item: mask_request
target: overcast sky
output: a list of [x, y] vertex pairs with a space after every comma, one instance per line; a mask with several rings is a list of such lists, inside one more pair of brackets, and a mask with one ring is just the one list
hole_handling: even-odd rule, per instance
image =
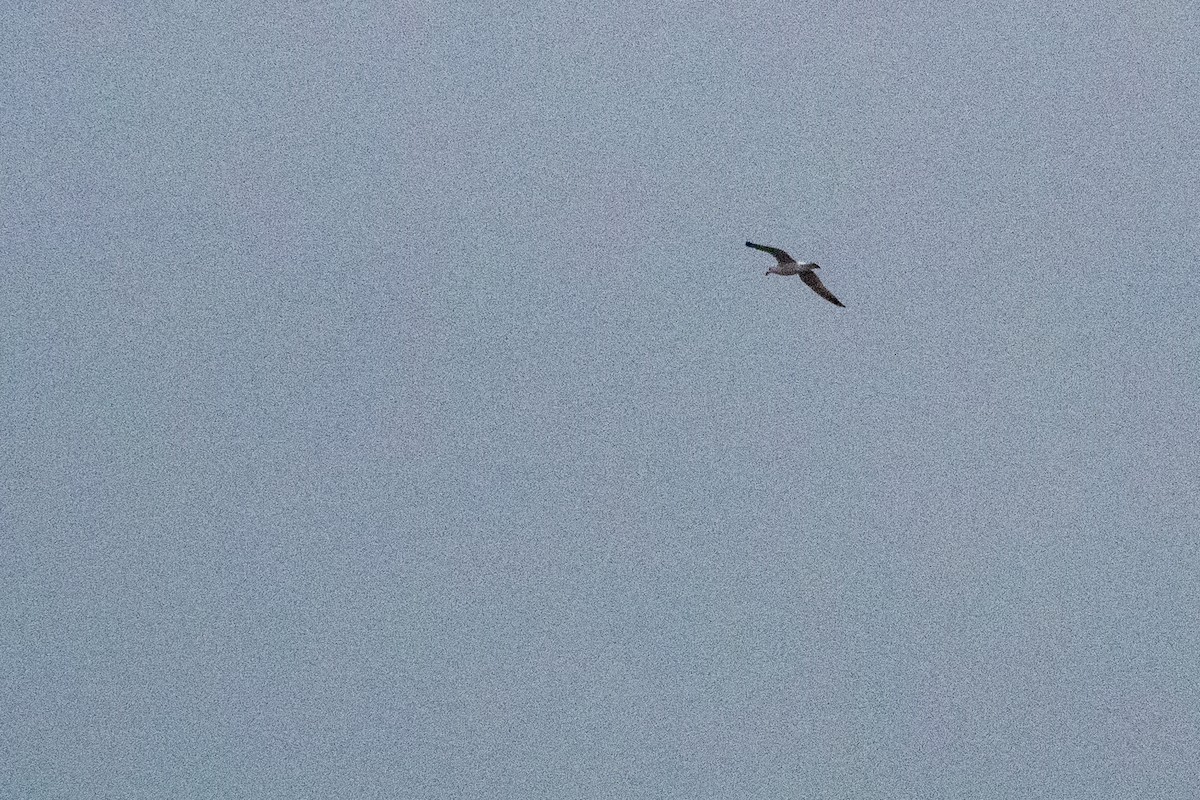
[[[8, 4], [0, 40], [0, 358], [0, 620], [0, 795], [5, 797], [752, 798], [1185, 798], [1200, 784], [1200, 281], [1200, 17], [1193, 2], [1048, 4], [832, 3], [127, 3]], [[791, 278], [763, 275], [772, 258], [743, 246], [748, 238], [816, 262], [843, 310]]]

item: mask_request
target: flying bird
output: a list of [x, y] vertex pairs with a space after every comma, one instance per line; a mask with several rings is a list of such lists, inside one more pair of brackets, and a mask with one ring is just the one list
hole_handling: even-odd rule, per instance
[[775, 274], [783, 276], [799, 275], [802, 281], [821, 297], [840, 307], [845, 307], [823, 284], [814, 271], [821, 267], [815, 262], [798, 263], [785, 251], [778, 248], [757, 244], [747, 241], [745, 246], [766, 252], [774, 256], [778, 263], [767, 270], [766, 275]]

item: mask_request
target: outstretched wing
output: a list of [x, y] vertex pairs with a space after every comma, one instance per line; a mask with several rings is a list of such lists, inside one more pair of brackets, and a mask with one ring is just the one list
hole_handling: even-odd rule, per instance
[[769, 253], [778, 260], [780, 264], [795, 263], [795, 261], [788, 253], [781, 249], [763, 245], [757, 244], [747, 241], [745, 246]]
[[801, 279], [815, 292], [820, 296], [832, 303], [840, 307], [845, 306], [826, 288], [813, 270], [808, 270], [800, 273]]

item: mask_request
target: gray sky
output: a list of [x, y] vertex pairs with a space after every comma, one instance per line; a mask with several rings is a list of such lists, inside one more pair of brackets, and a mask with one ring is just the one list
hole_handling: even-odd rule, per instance
[[[0, 217], [3, 497], [0, 513], [0, 795], [7, 797], [751, 798], [1151, 798], [1188, 796], [1200, 782], [1200, 395], [1197, 257], [1200, 250], [1200, 18], [1192, 3], [1017, 5], [1001, 10], [932, 3], [542, 4], [89, 3], [9, 8], [0, 41]], [[749, 238], [815, 261], [845, 310], [826, 303], [793, 278], [763, 277], [772, 259], [742, 246]]]

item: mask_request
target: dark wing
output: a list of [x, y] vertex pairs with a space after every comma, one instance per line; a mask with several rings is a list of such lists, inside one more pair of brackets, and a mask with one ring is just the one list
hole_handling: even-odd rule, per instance
[[844, 305], [826, 288], [813, 270], [808, 270], [800, 273], [801, 278], [812, 290], [825, 299], [840, 307], [844, 307]]
[[757, 244], [747, 241], [745, 246], [769, 253], [775, 257], [781, 264], [792, 263], [796, 262], [788, 253], [781, 249]]

